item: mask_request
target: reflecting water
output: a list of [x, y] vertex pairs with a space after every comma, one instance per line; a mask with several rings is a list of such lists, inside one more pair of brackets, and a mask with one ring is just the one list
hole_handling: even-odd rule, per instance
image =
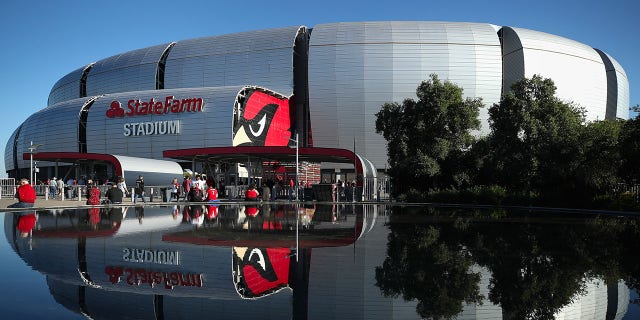
[[2, 319], [29, 318], [68, 319], [182, 319], [187, 317], [233, 319], [409, 319], [434, 318], [483, 319], [639, 319], [637, 289], [640, 285], [640, 220], [635, 217], [573, 212], [498, 210], [450, 207], [362, 205], [294, 205], [289, 203], [250, 206], [238, 205], [211, 205], [91, 208], [2, 213], [6, 242], [1, 242], [3, 302], [0, 306]]

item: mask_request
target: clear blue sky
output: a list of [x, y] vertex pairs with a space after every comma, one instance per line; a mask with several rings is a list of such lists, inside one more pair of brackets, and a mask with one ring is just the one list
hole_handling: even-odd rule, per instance
[[[33, 113], [45, 107], [50, 89], [58, 79], [81, 66], [124, 52], [163, 43], [199, 37], [270, 28], [300, 25], [311, 27], [319, 23], [358, 21], [404, 20], [479, 22], [505, 26], [521, 27], [558, 35], [601, 49], [615, 58], [625, 68], [630, 84], [630, 105], [640, 104], [640, 1], [634, 0], [532, 1], [458, 0], [372, 1], [326, 0], [304, 1], [233, 1], [219, 0], [145, 1], [137, 0], [115, 1], [67, 0], [3, 0], [0, 4], [0, 37], [2, 44], [0, 51], [0, 87], [3, 114], [0, 118], [0, 150], [4, 151], [8, 139], [17, 126]], [[4, 155], [0, 159], [0, 177], [5, 177]]]

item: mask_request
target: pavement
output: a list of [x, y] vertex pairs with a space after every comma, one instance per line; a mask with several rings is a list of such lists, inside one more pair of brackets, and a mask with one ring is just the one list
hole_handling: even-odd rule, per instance
[[[76, 199], [67, 199], [63, 200], [57, 199], [46, 199], [43, 197], [38, 197], [34, 205], [34, 208], [39, 208], [43, 209], [52, 208], [71, 208], [89, 206], [86, 203], [86, 198], [79, 202], [76, 197]], [[12, 204], [17, 202], [17, 199], [9, 197], [2, 197], [0, 200], [0, 209], [5, 208]], [[158, 205], [165, 204], [165, 205], [170, 203], [163, 202], [161, 197], [154, 197], [153, 202], [147, 196], [147, 204], [154, 204]], [[122, 204], [125, 205], [129, 204], [133, 206], [133, 202], [132, 198], [125, 198]], [[16, 210], [22, 211], [26, 209], [15, 208], [11, 208], [11, 211]], [[143, 203], [139, 198], [138, 204]], [[25, 210], [32, 210], [32, 208], [28, 208]]]

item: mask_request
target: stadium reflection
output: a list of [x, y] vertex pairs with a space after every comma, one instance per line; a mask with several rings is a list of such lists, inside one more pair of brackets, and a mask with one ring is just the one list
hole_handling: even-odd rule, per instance
[[86, 318], [121, 319], [168, 319], [190, 317], [293, 319], [321, 318], [328, 319], [483, 318], [573, 317], [588, 319], [621, 318], [627, 314], [631, 296], [638, 288], [639, 221], [635, 218], [581, 213], [533, 212], [416, 206], [403, 207], [374, 204], [307, 204], [277, 203], [244, 205], [237, 204], [112, 207], [28, 211], [4, 214], [5, 235], [14, 252], [34, 270], [46, 276], [47, 289], [59, 305]]

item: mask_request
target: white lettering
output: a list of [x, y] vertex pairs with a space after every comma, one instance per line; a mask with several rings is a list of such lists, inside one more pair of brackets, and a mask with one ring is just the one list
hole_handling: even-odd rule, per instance
[[168, 134], [173, 135], [180, 134], [180, 126], [181, 128], [180, 120], [171, 120], [167, 121], [144, 122], [132, 123], [128, 123], [124, 124], [123, 129], [123, 136], [133, 136], [156, 135], [166, 135]]
[[178, 265], [180, 264], [178, 251], [155, 250], [151, 250], [128, 248], [123, 248], [123, 254], [122, 259], [127, 262], [148, 263], [171, 265]]

